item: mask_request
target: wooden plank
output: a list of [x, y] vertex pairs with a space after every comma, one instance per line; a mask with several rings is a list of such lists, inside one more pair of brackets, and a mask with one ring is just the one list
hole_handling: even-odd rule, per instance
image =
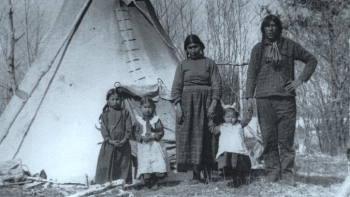
[[69, 196], [70, 197], [80, 197], [84, 196], [97, 194], [102, 193], [108, 190], [119, 186], [122, 187], [124, 186], [125, 182], [123, 179], [119, 179], [119, 180], [114, 181], [99, 185], [100, 184], [95, 185], [91, 185], [89, 189], [79, 192], [78, 192], [74, 194]]
[[40, 185], [44, 185], [46, 183], [44, 182], [40, 182], [36, 181], [32, 183], [25, 184], [23, 188], [25, 189], [29, 189]]

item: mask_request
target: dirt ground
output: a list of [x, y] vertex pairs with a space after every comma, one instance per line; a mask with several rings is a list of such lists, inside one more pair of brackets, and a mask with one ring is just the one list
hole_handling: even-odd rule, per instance
[[[123, 190], [120, 188], [109, 190], [104, 193], [94, 196], [132, 196], [136, 197], [153, 196], [203, 196], [249, 196], [254, 197], [256, 196], [265, 197], [327, 197], [334, 196], [338, 190], [348, 174], [347, 160], [345, 156], [340, 156], [334, 157], [318, 154], [311, 155], [297, 155], [296, 161], [297, 167], [297, 187], [288, 186], [281, 183], [267, 183], [263, 182], [261, 172], [255, 172], [255, 178], [251, 184], [242, 186], [238, 188], [231, 188], [226, 185], [230, 180], [229, 176], [217, 182], [211, 181], [207, 184], [188, 185], [188, 180], [163, 183], [161, 188], [157, 191], [153, 191], [141, 186], [130, 187]], [[83, 189], [75, 189], [74, 187], [50, 188], [45, 189], [41, 186], [31, 189], [22, 189], [22, 186], [0, 188], [0, 196], [47, 196], [62, 197], [71, 195]]]

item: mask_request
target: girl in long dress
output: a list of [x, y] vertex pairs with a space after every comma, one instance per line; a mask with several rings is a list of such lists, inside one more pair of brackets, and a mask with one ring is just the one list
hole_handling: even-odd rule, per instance
[[107, 92], [106, 98], [107, 102], [100, 117], [101, 129], [101, 133], [104, 140], [101, 147], [98, 159], [95, 180], [96, 183], [101, 184], [111, 181], [119, 179], [124, 179], [126, 183], [132, 183], [131, 147], [129, 142], [129, 138], [132, 130], [132, 125], [131, 118], [129, 112], [122, 107], [122, 95], [117, 89], [112, 89]]
[[164, 135], [163, 125], [159, 117], [155, 115], [155, 104], [151, 98], [143, 98], [140, 103], [141, 107], [142, 116], [136, 116], [136, 121], [133, 127], [133, 133], [135, 134], [135, 138], [138, 143], [137, 146], [137, 178], [144, 180], [147, 187], [152, 190], [156, 190], [161, 187], [157, 184], [159, 179], [163, 179], [167, 176], [167, 172], [170, 171], [167, 154], [165, 146], [161, 140]]

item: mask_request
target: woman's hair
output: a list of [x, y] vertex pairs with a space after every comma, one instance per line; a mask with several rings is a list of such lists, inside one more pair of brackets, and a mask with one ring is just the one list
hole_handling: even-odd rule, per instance
[[239, 115], [238, 111], [234, 108], [227, 108], [225, 109], [224, 110], [224, 115], [229, 112], [232, 112], [235, 117], [238, 118], [239, 116]]
[[145, 97], [141, 99], [140, 104], [142, 107], [144, 104], [148, 104], [148, 105], [153, 107], [154, 109], [156, 106], [153, 100], [149, 97]]
[[202, 54], [204, 55], [204, 51], [203, 51], [205, 48], [205, 46], [198, 36], [194, 34], [191, 34], [187, 36], [184, 42], [184, 49], [186, 52], [186, 57], [190, 57], [189, 56], [187, 49], [188, 45], [192, 43], [197, 44], [200, 46]]
[[264, 18], [260, 28], [262, 35], [262, 40], [260, 49], [259, 60], [259, 70], [262, 66], [262, 60], [264, 47], [265, 41], [265, 27], [269, 26], [271, 22], [274, 22], [276, 25], [279, 31], [279, 41], [283, 40], [282, 39], [282, 35], [281, 37], [282, 31], [283, 29], [281, 20], [276, 16], [274, 15], [269, 15]]

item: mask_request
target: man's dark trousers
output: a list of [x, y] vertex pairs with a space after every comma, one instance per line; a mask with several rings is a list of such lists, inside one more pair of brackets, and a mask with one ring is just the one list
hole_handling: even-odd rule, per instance
[[269, 96], [271, 97], [257, 98], [257, 104], [259, 123], [263, 138], [264, 150], [263, 154], [266, 170], [268, 174], [267, 177], [267, 181], [273, 182], [280, 179], [289, 180], [293, 179], [293, 171], [295, 155], [295, 151], [293, 147], [296, 121], [296, 104], [295, 97], [291, 96]]

